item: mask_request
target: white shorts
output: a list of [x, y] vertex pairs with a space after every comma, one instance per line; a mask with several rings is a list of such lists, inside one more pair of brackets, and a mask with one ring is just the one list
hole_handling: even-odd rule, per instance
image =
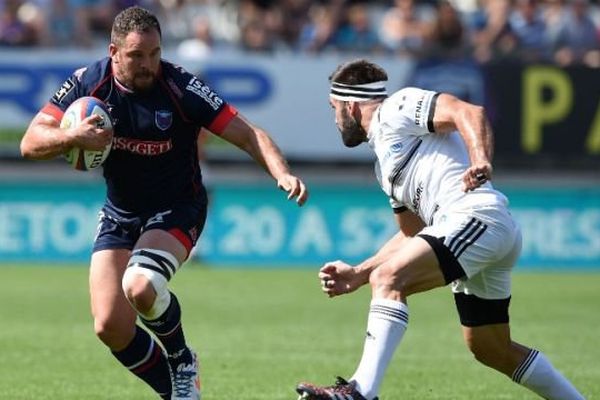
[[466, 276], [452, 282], [452, 292], [457, 293], [471, 294], [484, 299], [507, 299], [511, 293], [511, 272], [518, 258], [521, 251], [522, 240], [520, 227], [506, 209], [490, 207], [468, 212], [450, 212], [437, 218], [439, 222], [422, 230], [419, 234], [428, 235], [438, 238], [450, 252], [465, 272]]

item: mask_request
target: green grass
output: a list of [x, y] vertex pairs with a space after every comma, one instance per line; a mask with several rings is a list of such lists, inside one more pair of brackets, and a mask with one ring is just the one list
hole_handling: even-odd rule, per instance
[[[204, 400], [296, 399], [293, 387], [299, 379], [329, 384], [336, 374], [348, 376], [353, 372], [361, 353], [369, 298], [366, 288], [353, 295], [331, 300], [321, 294], [314, 270], [215, 270], [188, 264], [174, 279], [173, 286], [183, 306], [184, 324], [189, 342], [199, 351], [202, 360]], [[155, 399], [151, 391], [122, 368], [94, 336], [89, 311], [86, 268], [62, 267], [0, 266], [0, 399], [31, 400]], [[504, 377], [476, 363], [465, 348], [449, 289], [441, 289], [416, 296], [410, 302], [411, 322], [405, 339], [396, 353], [382, 388], [381, 399], [536, 399], [533, 395]], [[600, 399], [600, 310], [600, 274], [532, 274], [516, 273], [512, 309], [513, 338], [543, 350], [558, 368], [575, 383], [588, 399]]]

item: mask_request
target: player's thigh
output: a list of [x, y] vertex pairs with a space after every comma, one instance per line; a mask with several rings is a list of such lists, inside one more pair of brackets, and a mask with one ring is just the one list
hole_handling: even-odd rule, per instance
[[136, 243], [134, 250], [139, 249], [153, 249], [167, 252], [173, 255], [180, 264], [187, 258], [188, 252], [184, 244], [175, 236], [166, 230], [158, 229], [151, 229], [142, 234]]
[[165, 251], [173, 255], [178, 260], [179, 264], [186, 260], [204, 227], [206, 216], [206, 205], [202, 202], [189, 202], [187, 203], [177, 204], [167, 210], [157, 212], [146, 220], [142, 230], [142, 234], [135, 244], [135, 249], [141, 249], [146, 248]]
[[400, 292], [405, 296], [416, 293], [429, 290], [446, 284], [437, 256], [429, 243], [420, 237], [414, 237], [404, 242], [400, 250], [378, 268], [371, 275], [371, 284], [376, 296], [378, 291], [394, 290]]
[[[92, 314], [97, 324], [104, 325], [109, 325], [112, 327], [129, 326], [135, 323], [136, 314], [133, 310], [123, 294], [122, 285], [122, 278], [130, 256], [130, 251], [125, 249], [110, 249], [94, 252], [92, 256], [90, 269], [89, 282]], [[97, 329], [104, 329], [100, 325]]]
[[423, 229], [418, 235], [429, 241], [436, 252], [446, 276], [446, 282], [453, 282], [453, 291], [468, 294], [473, 294], [485, 299], [504, 299], [510, 297], [510, 288], [511, 272], [520, 251], [521, 239], [519, 227], [505, 209], [498, 208], [481, 209], [477, 214], [455, 212], [446, 214], [442, 222]]

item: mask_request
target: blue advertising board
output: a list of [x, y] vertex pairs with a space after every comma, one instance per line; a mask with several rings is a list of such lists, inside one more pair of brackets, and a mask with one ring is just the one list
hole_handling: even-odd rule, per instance
[[83, 261], [89, 258], [91, 247], [97, 224], [97, 217], [104, 195], [104, 186], [86, 183], [58, 184], [45, 182], [27, 183], [4, 183], [0, 184], [0, 261], [11, 261], [43, 262], [52, 261]]
[[[215, 185], [212, 191], [208, 222], [193, 256], [213, 266], [308, 267], [317, 267], [326, 261], [340, 259], [355, 263], [373, 254], [397, 229], [385, 196], [376, 186], [329, 185], [311, 186], [311, 200], [303, 207], [299, 208], [271, 185], [255, 184], [251, 185]], [[30, 262], [87, 262], [96, 228], [98, 211], [104, 197], [104, 187], [99, 183], [15, 183], [0, 183], [0, 260]], [[600, 187], [560, 188], [535, 188], [501, 187], [511, 200], [511, 210], [523, 228], [523, 252], [519, 262], [521, 268], [600, 269]]]

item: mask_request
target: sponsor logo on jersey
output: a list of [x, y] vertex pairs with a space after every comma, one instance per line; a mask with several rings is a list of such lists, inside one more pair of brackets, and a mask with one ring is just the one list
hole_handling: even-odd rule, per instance
[[146, 227], [147, 227], [154, 224], [160, 223], [164, 223], [164, 217], [172, 213], [172, 210], [166, 210], [168, 211], [160, 212], [149, 218], [145, 226]]
[[397, 153], [401, 153], [404, 147], [403, 143], [399, 142], [398, 142], [391, 144], [389, 148], [385, 153], [382, 159], [382, 164], [386, 164], [389, 158], [395, 154]]
[[155, 112], [155, 123], [158, 128], [163, 131], [164, 131], [171, 127], [172, 121], [172, 112], [170, 111], [162, 110], [158, 110], [156, 111]]
[[415, 123], [417, 126], [421, 126], [422, 122], [423, 112], [423, 105], [425, 98], [424, 94], [417, 102], [415, 109]]
[[415, 195], [412, 202], [412, 207], [414, 211], [417, 215], [420, 215], [419, 210], [422, 195], [423, 191], [423, 183], [421, 182], [420, 181], [416, 190]]
[[53, 96], [53, 98], [55, 101], [60, 103], [62, 100], [75, 86], [71, 78], [70, 78], [63, 82], [63, 83], [60, 88]]
[[133, 139], [129, 138], [118, 137], [113, 140], [112, 148], [116, 150], [122, 150], [141, 155], [148, 156], [156, 156], [167, 152], [172, 149], [172, 144], [171, 140], [159, 141], [153, 141]]
[[215, 110], [216, 110], [223, 104], [223, 100], [205, 84], [201, 81], [195, 77], [192, 78], [185, 89], [197, 95], [203, 99]]
[[397, 152], [401, 152], [404, 146], [402, 142], [395, 142], [397, 143], [393, 143], [390, 147], [391, 152], [395, 153]]
[[73, 75], [77, 78], [77, 80], [81, 82], [81, 79], [83, 74], [87, 69], [87, 67], [83, 67], [76, 70]]
[[115, 110], [115, 105], [114, 105], [111, 103], [107, 102], [105, 103], [109, 113], [111, 116], [113, 127], [118, 124], [119, 119], [114, 117], [113, 112], [114, 108]]

